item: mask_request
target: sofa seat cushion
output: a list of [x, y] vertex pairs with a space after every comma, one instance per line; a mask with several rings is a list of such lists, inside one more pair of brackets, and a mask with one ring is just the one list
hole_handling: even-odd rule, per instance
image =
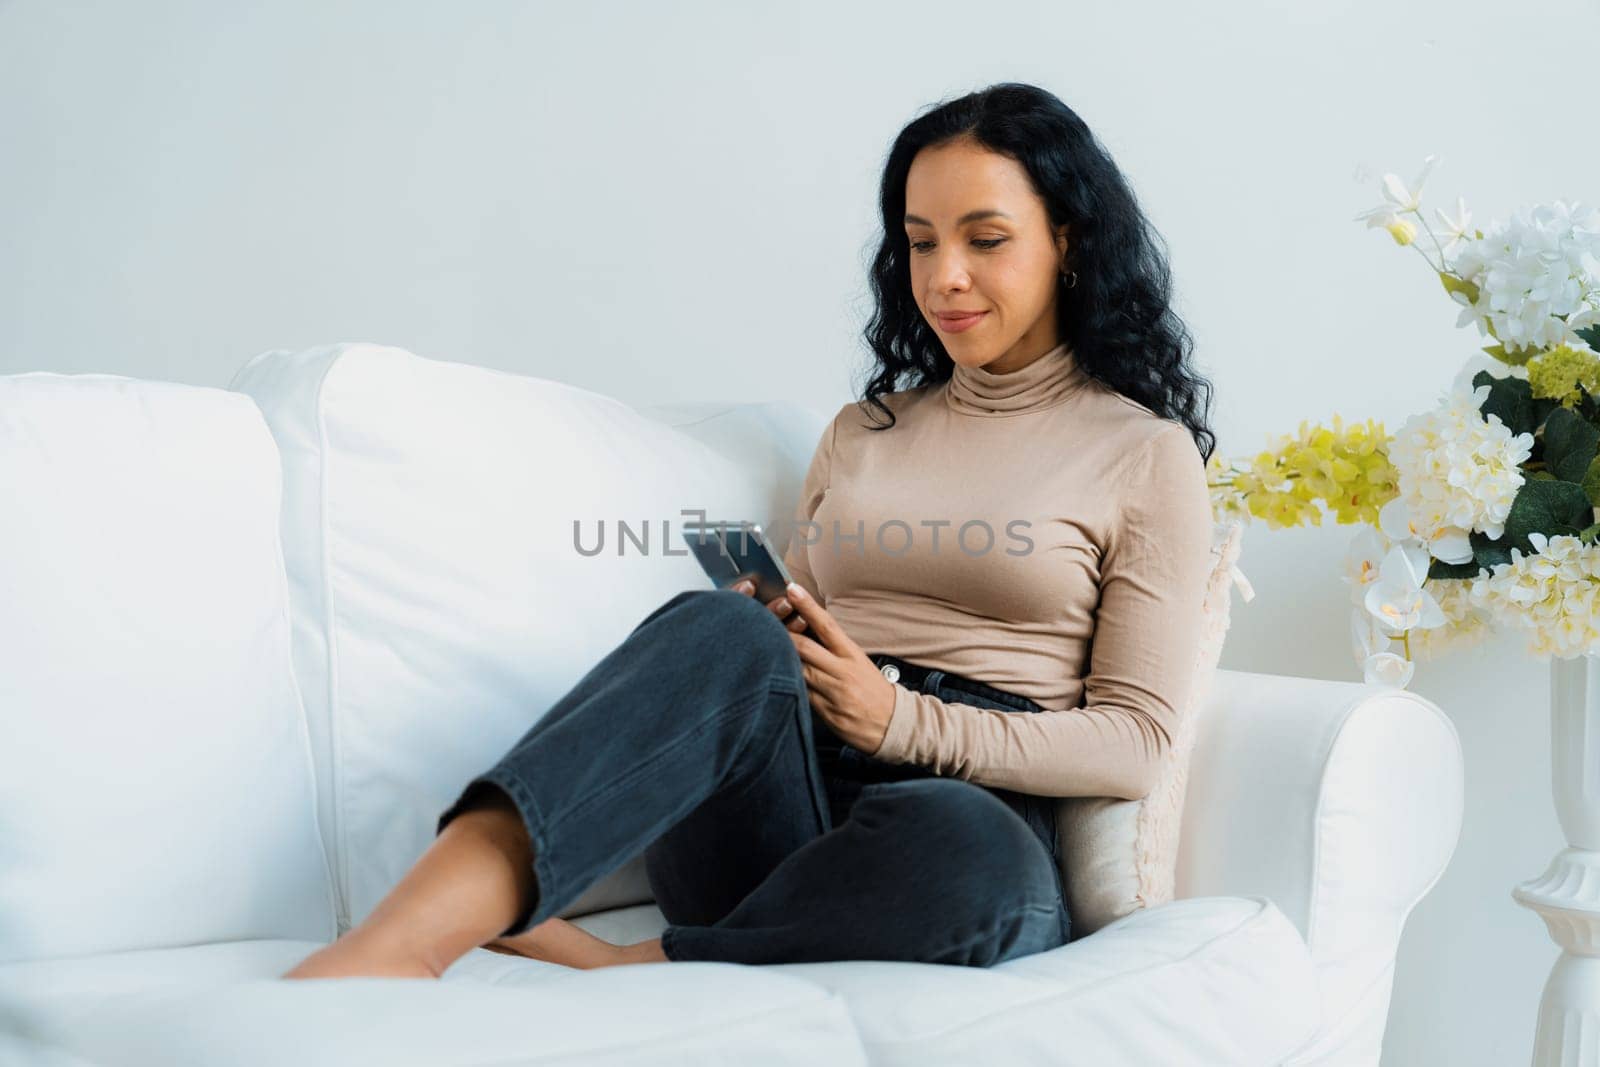
[[246, 941], [11, 965], [0, 969], [0, 1004], [7, 1004], [8, 1028], [36, 1046], [107, 1067], [200, 1063], [213, 1067], [316, 1067], [359, 1063], [427, 1067], [573, 1063], [619, 1065], [728, 1063], [861, 1065], [866, 1063], [847, 1007], [834, 993], [801, 978], [720, 963], [643, 965], [584, 971], [477, 949], [458, 960], [440, 980], [371, 978], [286, 981], [276, 977], [319, 946], [315, 941]]
[[1266, 898], [1196, 898], [1141, 909], [1084, 938], [1052, 950], [1007, 961], [987, 970], [890, 962], [787, 964], [766, 968], [808, 978], [846, 998], [867, 1052], [873, 1064], [918, 1065], [1002, 1062], [1117, 1067], [1280, 1063], [1315, 1032], [1319, 1011], [1312, 961], [1301, 937], [1285, 917]]
[[[1099, 1067], [1281, 1063], [1316, 1030], [1319, 1011], [1311, 956], [1294, 925], [1266, 898], [1209, 897], [1187, 899], [1141, 909], [1065, 946], [982, 969], [897, 962], [859, 961], [770, 965], [760, 969], [806, 978], [846, 998], [872, 1063], [909, 1065], [1042, 1062]], [[574, 922], [596, 935], [622, 944], [656, 936], [664, 924], [659, 911], [648, 905], [581, 917]]]

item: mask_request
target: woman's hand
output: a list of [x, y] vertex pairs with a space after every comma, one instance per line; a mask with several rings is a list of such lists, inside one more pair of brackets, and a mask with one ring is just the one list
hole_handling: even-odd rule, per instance
[[[801, 659], [810, 702], [842, 741], [870, 756], [880, 747], [895, 706], [895, 687], [844, 630], [837, 620], [797, 583], [791, 583], [786, 597], [774, 598], [766, 606], [784, 621]], [[747, 595], [754, 595], [753, 585], [742, 582], [732, 588]], [[804, 633], [808, 627], [821, 642]]]

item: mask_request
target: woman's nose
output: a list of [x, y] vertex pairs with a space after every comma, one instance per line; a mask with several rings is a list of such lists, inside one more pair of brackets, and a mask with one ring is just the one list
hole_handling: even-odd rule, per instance
[[932, 264], [930, 280], [935, 291], [940, 293], [963, 290], [970, 284], [970, 277], [961, 256], [954, 254], [937, 257]]

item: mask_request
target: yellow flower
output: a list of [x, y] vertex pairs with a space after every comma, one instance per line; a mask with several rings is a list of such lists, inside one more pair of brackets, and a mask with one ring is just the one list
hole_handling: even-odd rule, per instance
[[1387, 436], [1380, 422], [1372, 420], [1347, 427], [1336, 413], [1330, 426], [1301, 421], [1296, 436], [1282, 435], [1273, 446], [1244, 461], [1228, 462], [1214, 454], [1207, 466], [1215, 517], [1261, 518], [1273, 529], [1308, 525], [1320, 526], [1324, 511], [1331, 512], [1339, 524], [1376, 523], [1379, 509], [1398, 494], [1398, 474], [1386, 456]]
[[1571, 408], [1580, 401], [1583, 390], [1593, 394], [1600, 393], [1600, 357], [1563, 343], [1527, 360], [1528, 378], [1532, 395], [1537, 398], [1557, 399], [1565, 407]]

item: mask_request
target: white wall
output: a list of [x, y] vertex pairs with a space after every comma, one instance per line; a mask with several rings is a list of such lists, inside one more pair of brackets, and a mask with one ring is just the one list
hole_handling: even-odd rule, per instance
[[[559, 378], [632, 401], [793, 396], [822, 407], [843, 403], [860, 377], [876, 174], [892, 134], [924, 105], [1001, 79], [1039, 82], [1078, 110], [1120, 161], [1167, 240], [1201, 366], [1220, 387], [1216, 423], [1225, 452], [1247, 455], [1304, 419], [1379, 417], [1391, 428], [1431, 402], [1475, 345], [1419, 258], [1351, 219], [1374, 201], [1383, 171], [1412, 175], [1428, 151], [1443, 155], [1426, 192], [1439, 207], [1463, 193], [1480, 221], [1537, 200], [1599, 196], [1590, 54], [1600, 23], [1597, 0], [1424, 3], [1041, 4], [467, 3], [25, 2], [0, 3], [0, 371], [105, 372], [220, 386], [255, 351], [356, 338], [398, 344], [427, 355]], [[1536, 917], [1511, 903], [1510, 886], [1538, 874], [1561, 843], [1548, 797], [1547, 670], [1504, 641], [1483, 653], [1421, 666], [1413, 687], [1452, 714], [1467, 749], [1468, 807], [1460, 850], [1446, 878], [1414, 914], [1402, 947], [1385, 1064], [1497, 1065], [1526, 1061], [1539, 989], [1555, 952]], [[1248, 532], [1242, 563], [1260, 596], [1239, 607], [1224, 666], [1352, 679], [1338, 562], [1351, 528]]]

